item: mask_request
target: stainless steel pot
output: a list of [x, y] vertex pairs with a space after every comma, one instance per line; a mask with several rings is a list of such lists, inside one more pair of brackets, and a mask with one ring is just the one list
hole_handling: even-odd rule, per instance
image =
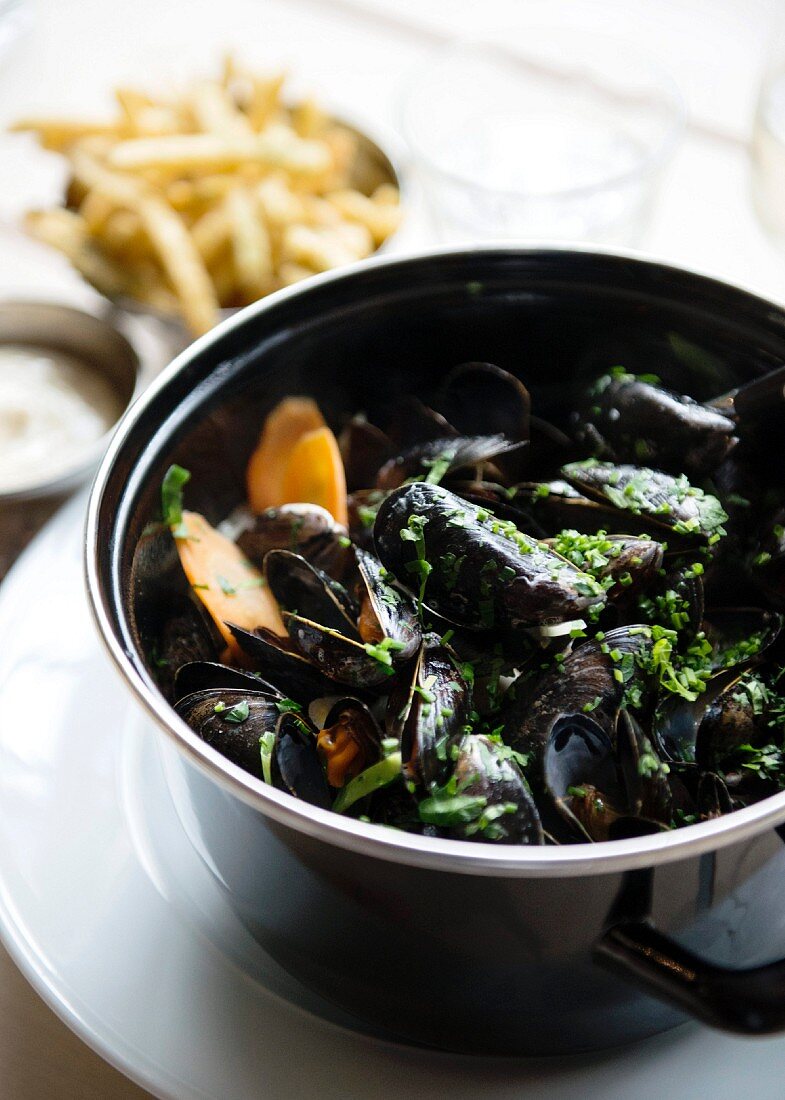
[[275, 958], [323, 995], [367, 1021], [410, 1040], [449, 1049], [528, 1054], [586, 1050], [633, 1040], [674, 1026], [691, 1016], [737, 1032], [764, 1033], [785, 1025], [785, 793], [721, 819], [649, 838], [555, 848], [509, 848], [411, 836], [321, 811], [261, 784], [214, 752], [179, 720], [158, 692], [145, 652], [145, 633], [162, 597], [134, 566], [139, 534], [158, 513], [160, 480], [172, 460], [192, 469], [188, 502], [217, 522], [243, 497], [243, 467], [266, 409], [287, 393], [313, 392], [329, 419], [360, 407], [372, 414], [399, 393], [423, 390], [456, 362], [486, 358], [522, 374], [540, 410], [566, 403], [579, 375], [612, 361], [662, 374], [698, 398], [722, 391], [785, 360], [785, 311], [759, 298], [694, 273], [618, 255], [511, 247], [373, 261], [277, 294], [245, 310], [185, 351], [123, 419], [91, 494], [87, 529], [87, 578], [98, 628], [127, 685], [154, 720], [170, 786], [184, 827], [250, 930]]

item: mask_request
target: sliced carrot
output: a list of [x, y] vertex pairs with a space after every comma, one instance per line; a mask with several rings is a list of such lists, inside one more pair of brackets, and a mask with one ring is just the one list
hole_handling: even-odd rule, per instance
[[283, 637], [287, 633], [276, 602], [270, 592], [262, 575], [244, 556], [235, 544], [211, 526], [200, 513], [184, 511], [176, 533], [188, 536], [175, 538], [181, 563], [188, 580], [226, 641], [232, 656], [239, 656], [239, 648], [226, 623], [230, 622], [249, 630], [262, 626]]
[[301, 502], [319, 505], [327, 510], [339, 524], [346, 525], [348, 521], [346, 484], [344, 468], [336, 438], [327, 426], [308, 432], [300, 438], [291, 452], [286, 468], [282, 486], [285, 503]]
[[280, 402], [267, 417], [256, 448], [249, 461], [246, 474], [248, 502], [253, 511], [261, 512], [270, 507], [277, 507], [284, 503], [294, 502], [284, 496], [283, 485], [289, 456], [300, 438], [307, 433], [324, 426], [325, 422], [315, 401], [306, 397], [289, 397]]

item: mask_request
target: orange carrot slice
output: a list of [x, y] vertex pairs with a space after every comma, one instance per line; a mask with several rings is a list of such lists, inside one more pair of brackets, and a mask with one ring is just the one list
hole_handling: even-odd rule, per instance
[[331, 513], [337, 523], [344, 525], [348, 522], [345, 473], [337, 441], [333, 433], [325, 426], [302, 435], [291, 452], [285, 471], [282, 487], [285, 503], [301, 502], [319, 505]]
[[317, 404], [309, 397], [289, 397], [280, 402], [267, 417], [256, 448], [249, 461], [246, 474], [248, 502], [252, 510], [258, 513], [268, 508], [295, 501], [285, 496], [283, 486], [289, 456], [301, 437], [307, 433], [323, 427], [325, 423]]
[[176, 530], [188, 536], [175, 538], [181, 563], [188, 580], [226, 641], [232, 656], [240, 656], [239, 647], [225, 622], [231, 622], [248, 630], [263, 626], [283, 637], [287, 633], [276, 602], [270, 592], [262, 575], [244, 556], [234, 543], [212, 527], [201, 514], [183, 510], [182, 523]]

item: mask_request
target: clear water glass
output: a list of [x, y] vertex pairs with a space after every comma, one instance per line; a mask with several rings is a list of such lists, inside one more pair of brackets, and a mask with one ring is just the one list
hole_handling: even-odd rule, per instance
[[751, 177], [753, 204], [763, 227], [779, 247], [785, 249], [785, 17], [780, 16], [770, 34], [768, 59], [761, 83], [753, 127], [751, 146]]
[[684, 105], [678, 89], [669, 76], [631, 45], [598, 35], [561, 30], [530, 32], [479, 42], [460, 42], [441, 49], [410, 82], [402, 104], [402, 126], [421, 177], [433, 222], [440, 237], [448, 242], [527, 238], [638, 245], [647, 225], [662, 172], [678, 143], [684, 124]]

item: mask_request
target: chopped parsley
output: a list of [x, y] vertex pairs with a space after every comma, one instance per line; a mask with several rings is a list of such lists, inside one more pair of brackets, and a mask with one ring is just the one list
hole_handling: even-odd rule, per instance
[[161, 485], [161, 497], [163, 520], [166, 525], [170, 527], [175, 538], [187, 538], [188, 533], [183, 524], [183, 490], [191, 476], [191, 472], [176, 464], [172, 464], [167, 470]]

